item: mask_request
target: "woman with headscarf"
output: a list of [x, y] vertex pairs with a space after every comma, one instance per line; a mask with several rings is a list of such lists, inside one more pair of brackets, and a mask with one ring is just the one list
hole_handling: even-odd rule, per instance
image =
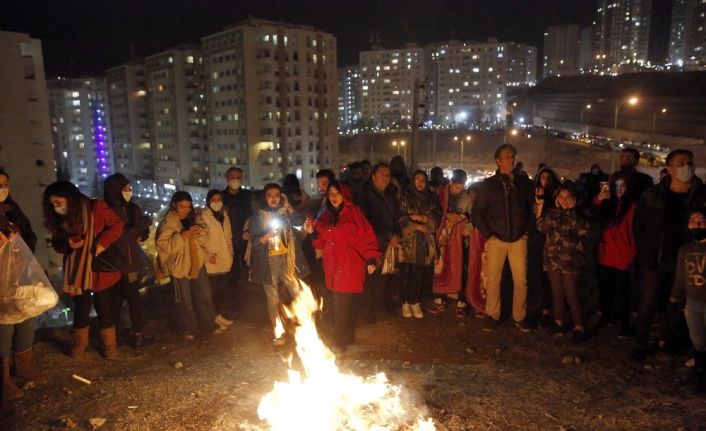
[[421, 303], [423, 289], [426, 283], [431, 281], [433, 272], [433, 263], [436, 256], [436, 242], [434, 236], [441, 216], [439, 203], [435, 194], [429, 190], [426, 171], [418, 170], [413, 173], [413, 182], [407, 186], [400, 203], [400, 224], [402, 231], [402, 254], [401, 259], [405, 281], [402, 287], [402, 314], [404, 318], [414, 317], [419, 319], [423, 318]]
[[140, 245], [149, 235], [149, 228], [152, 222], [150, 218], [144, 214], [141, 208], [132, 201], [132, 187], [130, 182], [123, 174], [117, 173], [106, 178], [104, 185], [104, 197], [106, 202], [116, 214], [124, 223], [123, 235], [107, 250], [104, 258], [112, 255], [118, 258], [114, 260], [116, 268], [121, 273], [121, 278], [111, 291], [113, 295], [112, 302], [115, 323], [119, 323], [124, 301], [127, 301], [129, 308], [131, 341], [134, 348], [139, 348], [144, 341], [143, 328], [144, 318], [140, 295], [139, 291], [140, 287], [138, 274], [141, 264], [142, 251]]

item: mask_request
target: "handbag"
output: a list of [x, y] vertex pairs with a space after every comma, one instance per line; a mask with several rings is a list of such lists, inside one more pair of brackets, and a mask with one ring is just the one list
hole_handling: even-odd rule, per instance
[[93, 272], [119, 272], [120, 268], [124, 268], [127, 264], [127, 259], [119, 249], [115, 243], [110, 246], [104, 252], [97, 256], [93, 255], [91, 267]]
[[381, 272], [383, 275], [388, 274], [393, 274], [397, 272], [397, 263], [399, 259], [399, 250], [397, 246], [388, 246], [384, 255]]

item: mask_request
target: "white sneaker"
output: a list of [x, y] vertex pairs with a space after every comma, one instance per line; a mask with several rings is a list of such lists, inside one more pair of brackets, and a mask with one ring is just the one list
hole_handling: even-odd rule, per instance
[[235, 323], [231, 320], [229, 320], [224, 317], [220, 314], [215, 315], [215, 323], [219, 326], [223, 328], [223, 327], [227, 327]]
[[416, 303], [411, 305], [411, 311], [414, 317], [418, 319], [422, 319], [424, 316], [420, 303]]
[[402, 306], [402, 316], [405, 318], [410, 318], [413, 316], [411, 307], [410, 306], [408, 303], [404, 303]]
[[285, 340], [284, 336], [277, 338], [273, 338], [273, 345], [276, 346], [282, 346], [285, 344]]

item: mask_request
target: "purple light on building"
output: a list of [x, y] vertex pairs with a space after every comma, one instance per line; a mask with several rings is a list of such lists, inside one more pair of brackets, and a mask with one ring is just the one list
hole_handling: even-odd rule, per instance
[[106, 137], [104, 133], [106, 129], [103, 125], [105, 114], [100, 103], [94, 102], [91, 106], [93, 121], [93, 138], [95, 143], [96, 159], [99, 163], [97, 167], [98, 175], [102, 178], [106, 178], [109, 174], [109, 167], [106, 162], [106, 157], [108, 154], [108, 145], [106, 141]]

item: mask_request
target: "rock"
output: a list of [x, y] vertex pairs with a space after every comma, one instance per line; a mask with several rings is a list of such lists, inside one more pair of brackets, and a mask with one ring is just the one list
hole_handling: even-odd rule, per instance
[[58, 423], [61, 427], [69, 429], [74, 429], [77, 427], [77, 423], [70, 417], [66, 415], [58, 417], [57, 419]]
[[581, 357], [577, 356], [576, 355], [573, 359], [575, 364], [578, 365], [579, 365], [583, 362], [582, 361]]
[[410, 368], [411, 364], [411, 362], [410, 361], [407, 361], [403, 362], [402, 366], [405, 368]]
[[691, 358], [684, 363], [685, 367], [689, 368], [693, 368], [695, 365], [695, 359], [693, 358]]
[[358, 363], [358, 366], [361, 368], [367, 368], [368, 366], [369, 365], [365, 362], [362, 362], [362, 361]]
[[645, 370], [652, 370], [653, 368], [654, 367], [650, 364], [645, 364], [644, 367]]
[[177, 369], [182, 369], [183, 367], [183, 363], [181, 362], [177, 362], [174, 364], [174, 368]]
[[494, 351], [493, 351], [495, 355], [498, 355], [502, 353], [502, 349], [498, 348], [495, 348]]
[[103, 426], [105, 423], [107, 419], [103, 418], [96, 417], [94, 418], [90, 418], [89, 421], [90, 426], [91, 424], [92, 429], [97, 429]]
[[465, 349], [465, 352], [469, 354], [474, 354], [475, 352], [475, 350], [469, 347]]
[[571, 364], [574, 362], [574, 358], [570, 356], [564, 356], [562, 359], [562, 363], [566, 365]]
[[134, 405], [130, 405], [132, 406], [127, 406], [128, 409], [133, 410], [134, 410], [138, 408], [138, 406]]

